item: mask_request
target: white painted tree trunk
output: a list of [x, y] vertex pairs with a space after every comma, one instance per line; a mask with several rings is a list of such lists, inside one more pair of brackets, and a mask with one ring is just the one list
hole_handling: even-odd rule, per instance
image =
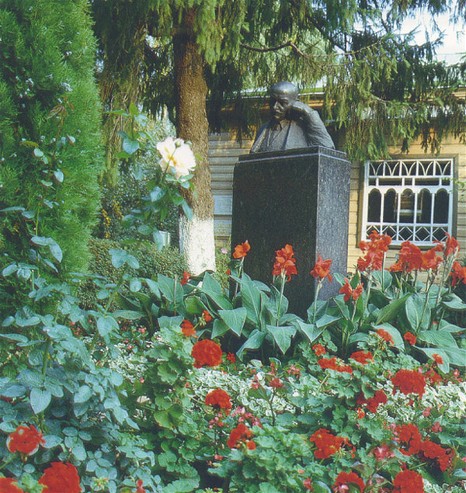
[[184, 216], [180, 218], [180, 251], [185, 256], [188, 266], [188, 270], [191, 275], [198, 275], [207, 270], [215, 271], [215, 253], [214, 230], [213, 218], [204, 219], [200, 219], [194, 214], [191, 220], [187, 220]]

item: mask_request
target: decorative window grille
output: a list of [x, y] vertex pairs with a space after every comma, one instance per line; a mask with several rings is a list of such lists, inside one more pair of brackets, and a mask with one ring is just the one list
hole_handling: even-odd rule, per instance
[[392, 236], [392, 244], [398, 245], [408, 240], [420, 246], [433, 244], [436, 240], [441, 241], [445, 239], [447, 233], [452, 234], [453, 202], [453, 174], [454, 160], [450, 158], [441, 159], [405, 159], [368, 162], [365, 168], [362, 238], [366, 239], [372, 230]]

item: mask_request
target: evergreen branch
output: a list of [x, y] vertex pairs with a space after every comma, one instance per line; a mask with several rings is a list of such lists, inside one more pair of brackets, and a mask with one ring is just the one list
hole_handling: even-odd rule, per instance
[[[278, 51], [286, 47], [292, 47], [292, 48], [297, 50], [297, 48], [294, 43], [290, 40], [286, 42], [281, 44], [274, 47], [255, 47], [244, 43], [240, 43], [240, 46], [245, 49], [252, 51], [264, 53], [274, 51]], [[303, 53], [301, 52], [299, 51], [299, 53]]]

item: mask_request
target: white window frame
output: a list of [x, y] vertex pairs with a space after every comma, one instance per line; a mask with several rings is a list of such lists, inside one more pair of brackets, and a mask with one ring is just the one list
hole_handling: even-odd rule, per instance
[[[440, 157], [438, 158], [405, 158], [366, 162], [364, 169], [363, 201], [361, 239], [366, 240], [370, 232], [374, 229], [382, 234], [389, 234], [392, 238], [392, 245], [399, 245], [404, 241], [408, 240], [419, 246], [432, 246], [436, 240], [445, 240], [445, 233], [452, 234], [453, 226], [454, 191], [454, 172], [455, 162], [453, 157]], [[448, 222], [444, 223], [434, 222], [435, 199], [437, 193], [442, 190], [448, 194]], [[418, 211], [418, 199], [422, 190], [426, 190], [430, 192], [432, 199], [429, 223], [418, 222], [418, 216], [414, 211]], [[414, 200], [413, 222], [400, 222], [401, 202], [401, 194], [408, 190], [414, 195]], [[395, 191], [397, 197], [396, 202], [396, 220], [392, 222], [384, 222], [384, 197], [390, 191]], [[378, 221], [368, 222], [369, 195], [374, 190], [378, 190], [381, 195], [380, 216]], [[399, 184], [394, 184], [397, 180]]]

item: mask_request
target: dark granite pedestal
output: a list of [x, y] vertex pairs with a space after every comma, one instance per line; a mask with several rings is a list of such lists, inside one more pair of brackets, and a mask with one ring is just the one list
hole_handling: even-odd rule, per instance
[[[298, 274], [285, 286], [285, 294], [290, 302], [289, 311], [304, 316], [314, 297], [316, 283], [309, 273], [320, 254], [325, 259], [332, 258], [332, 272], [347, 273], [348, 224], [350, 179], [350, 164], [344, 153], [323, 147], [308, 148], [246, 155], [240, 156], [239, 163], [235, 166], [234, 175], [232, 227], [232, 247], [248, 239], [252, 248], [245, 259], [245, 272], [253, 278], [269, 284], [272, 280], [272, 269], [276, 251], [288, 243], [292, 245], [295, 252]], [[339, 287], [335, 281], [330, 284], [326, 281], [319, 295], [319, 299], [326, 299], [338, 293]]]

